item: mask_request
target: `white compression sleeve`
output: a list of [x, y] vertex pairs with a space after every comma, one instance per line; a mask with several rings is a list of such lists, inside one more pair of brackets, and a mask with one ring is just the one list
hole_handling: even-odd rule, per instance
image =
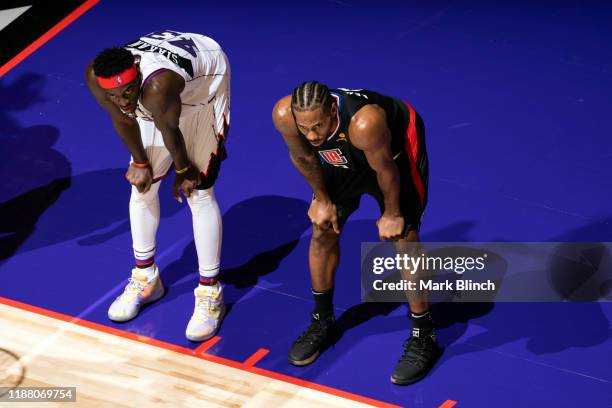
[[161, 183], [158, 182], [151, 185], [150, 190], [143, 194], [138, 192], [136, 187], [132, 186], [132, 191], [129, 205], [130, 221], [134, 253], [136, 261], [145, 261], [154, 257], [156, 246], [156, 235], [160, 219], [160, 209], [158, 191]]
[[219, 272], [222, 235], [222, 221], [220, 211], [215, 196], [213, 187], [206, 190], [195, 190], [188, 199], [192, 214], [195, 245], [198, 257], [199, 271], [200, 276], [208, 278], [216, 277]]

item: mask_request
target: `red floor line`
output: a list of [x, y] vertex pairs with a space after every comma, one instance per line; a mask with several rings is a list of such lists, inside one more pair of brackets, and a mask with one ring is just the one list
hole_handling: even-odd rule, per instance
[[8, 72], [43, 45], [64, 29], [101, 0], [88, 0], [76, 9], [45, 33], [0, 68], [0, 78]]
[[245, 360], [243, 364], [247, 366], [253, 366], [258, 362], [266, 355], [269, 353], [269, 350], [261, 348], [258, 350], [246, 360]]
[[219, 336], [215, 336], [199, 345], [195, 350], [195, 354], [203, 354], [219, 341], [222, 338]]
[[439, 406], [439, 408], [453, 408], [457, 403], [457, 401], [451, 400], [446, 400], [444, 403]]
[[151, 345], [209, 361], [267, 377], [273, 379], [308, 388], [329, 394], [362, 403], [384, 408], [399, 408], [399, 406], [341, 390], [260, 368], [224, 358], [207, 354], [196, 354], [195, 350], [162, 341], [152, 338], [121, 330], [100, 324], [67, 315], [6, 298], [0, 297], [0, 303], [9, 306], [84, 327]]

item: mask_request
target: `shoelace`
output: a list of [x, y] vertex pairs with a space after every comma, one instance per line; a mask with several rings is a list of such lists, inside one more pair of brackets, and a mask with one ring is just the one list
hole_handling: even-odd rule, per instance
[[304, 342], [313, 343], [321, 340], [321, 338], [325, 336], [326, 329], [321, 322], [317, 320], [313, 320], [307, 329], [301, 334], [297, 340], [297, 342]]
[[202, 321], [207, 320], [210, 315], [218, 309], [216, 306], [214, 301], [217, 299], [217, 296], [213, 295], [212, 296], [198, 297], [195, 307], [194, 318], [197, 320]]
[[132, 301], [136, 296], [144, 290], [145, 284], [130, 277], [128, 283], [125, 288], [123, 293], [121, 294], [120, 299], [123, 302], [128, 303]]
[[420, 366], [424, 366], [430, 358], [432, 353], [429, 349], [426, 344], [428, 338], [423, 338], [423, 339], [410, 336], [404, 345], [404, 352], [399, 361], [406, 361], [415, 365]]

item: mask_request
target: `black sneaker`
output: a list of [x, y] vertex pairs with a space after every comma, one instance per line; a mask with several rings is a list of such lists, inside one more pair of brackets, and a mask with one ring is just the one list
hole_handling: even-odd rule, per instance
[[405, 341], [403, 353], [394, 371], [391, 376], [391, 382], [398, 385], [406, 385], [414, 383], [422, 379], [427, 375], [441, 355], [443, 350], [437, 345], [434, 332], [425, 332], [413, 329], [411, 336]]
[[293, 344], [288, 357], [289, 363], [296, 366], [304, 366], [314, 362], [321, 352], [327, 341], [335, 322], [334, 314], [327, 316], [321, 316], [317, 313], [313, 313], [310, 325], [303, 334], [299, 336]]

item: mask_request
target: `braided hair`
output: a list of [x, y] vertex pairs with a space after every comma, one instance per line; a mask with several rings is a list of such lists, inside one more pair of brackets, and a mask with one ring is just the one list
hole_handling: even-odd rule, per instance
[[332, 96], [328, 87], [325, 85], [315, 81], [311, 81], [309, 82], [304, 82], [293, 90], [291, 102], [292, 110], [300, 112], [314, 110], [323, 107], [326, 111], [331, 107], [333, 100]]

